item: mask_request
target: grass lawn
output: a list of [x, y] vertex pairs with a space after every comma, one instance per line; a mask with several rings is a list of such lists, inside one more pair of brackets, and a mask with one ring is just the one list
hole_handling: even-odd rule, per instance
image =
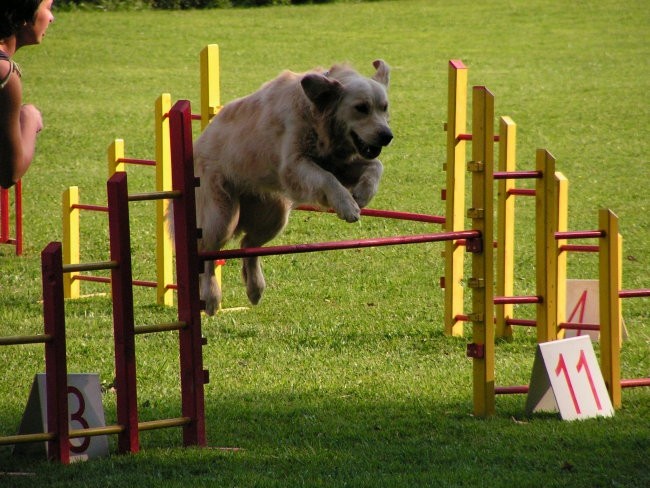
[[[37, 157], [25, 180], [25, 256], [16, 259], [10, 246], [0, 246], [0, 336], [43, 332], [39, 253], [48, 242], [61, 239], [60, 198], [65, 187], [78, 185], [84, 203], [105, 203], [106, 148], [114, 138], [124, 138], [128, 157], [153, 158], [153, 102], [162, 91], [199, 105], [198, 52], [209, 43], [220, 44], [223, 101], [243, 96], [285, 68], [298, 71], [347, 59], [366, 75], [372, 73], [371, 61], [381, 56], [392, 66], [390, 97], [394, 142], [384, 152], [385, 175], [372, 207], [442, 214], [444, 178], [447, 60], [462, 59], [469, 68], [470, 85], [487, 85], [496, 96], [496, 114], [511, 116], [518, 125], [518, 169], [532, 169], [536, 147], [549, 148], [570, 184], [569, 229], [596, 229], [598, 208], [608, 207], [618, 214], [624, 242], [623, 288], [650, 287], [650, 141], [650, 103], [650, 11], [643, 1], [548, 2], [402, 0], [355, 4], [170, 12], [59, 12], [42, 46], [20, 50], [17, 59], [24, 71], [25, 100], [41, 108], [46, 128], [39, 139]], [[466, 339], [443, 336], [440, 244], [423, 245], [264, 258], [268, 288], [260, 306], [204, 319], [204, 362], [212, 378], [206, 389], [208, 449], [183, 449], [178, 428], [141, 433], [142, 452], [65, 466], [12, 456], [8, 447], [0, 447], [0, 486], [166, 486], [327, 486], [650, 487], [650, 388], [627, 389], [615, 418], [566, 423], [554, 415], [524, 415], [525, 396], [497, 397], [497, 415], [487, 420], [472, 417], [471, 362], [465, 355]], [[98, 372], [106, 385], [113, 379], [111, 304], [104, 285], [83, 283], [87, 298], [66, 302], [69, 372]], [[165, 333], [137, 338], [140, 420], [176, 417], [180, 411], [177, 335]], [[0, 436], [16, 433], [34, 374], [44, 370], [42, 346], [0, 348]], [[350, 226], [332, 216], [296, 212], [277, 244], [427, 232], [429, 225], [371, 219]], [[630, 299], [622, 307], [630, 337], [622, 351], [623, 377], [650, 376], [650, 308], [647, 299]], [[497, 385], [528, 383], [535, 349], [534, 331], [517, 330], [514, 341], [497, 345]], [[131, 205], [134, 276], [154, 280], [153, 203]], [[535, 293], [533, 204], [523, 199], [518, 207], [516, 293]], [[107, 221], [104, 215], [82, 216], [82, 261], [107, 260]], [[172, 321], [176, 311], [157, 306], [151, 289], [135, 290], [137, 324]], [[224, 306], [248, 306], [237, 263], [229, 263], [224, 269]], [[576, 256], [569, 259], [569, 277], [596, 278], [596, 257]], [[149, 168], [129, 168], [130, 189], [135, 192], [153, 190], [153, 174]], [[108, 389], [103, 398], [108, 423], [115, 423], [115, 395]], [[533, 311], [522, 305], [516, 313], [531, 318]]]

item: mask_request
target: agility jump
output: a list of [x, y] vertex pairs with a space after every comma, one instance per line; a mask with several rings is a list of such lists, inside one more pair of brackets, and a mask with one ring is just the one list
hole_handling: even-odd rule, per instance
[[[473, 86], [472, 120], [473, 134], [466, 132], [467, 88], [467, 69], [460, 60], [452, 60], [449, 64], [449, 94], [447, 132], [447, 186], [442, 195], [447, 205], [446, 229], [462, 228], [466, 215], [474, 221], [484, 215], [487, 227], [492, 228], [492, 216], [496, 213], [498, 221], [497, 238], [493, 245], [497, 250], [496, 283], [478, 281], [473, 277], [467, 281], [470, 288], [486, 287], [489, 298], [484, 317], [463, 313], [463, 241], [449, 241], [446, 246], [445, 277], [441, 280], [445, 291], [445, 333], [452, 335], [463, 335], [463, 322], [473, 322], [473, 343], [468, 345], [467, 355], [489, 368], [490, 372], [474, 369], [474, 410], [476, 414], [494, 414], [494, 394], [527, 393], [528, 386], [494, 387], [494, 337], [512, 337], [512, 326], [536, 326], [538, 343], [559, 339], [566, 329], [601, 330], [601, 368], [612, 404], [616, 409], [621, 407], [621, 388], [643, 386], [650, 386], [650, 378], [621, 379], [620, 364], [621, 331], [621, 298], [650, 297], [650, 289], [621, 290], [622, 262], [622, 240], [618, 231], [618, 217], [609, 210], [599, 210], [598, 230], [568, 231], [568, 179], [555, 170], [556, 160], [547, 150], [537, 150], [535, 171], [515, 171], [515, 144], [516, 124], [508, 117], [500, 117], [499, 134], [494, 134], [494, 96], [483, 86]], [[600, 324], [579, 324], [566, 322], [566, 259], [569, 252], [599, 252]], [[534, 196], [536, 203], [536, 296], [513, 296], [514, 196]], [[498, 181], [498, 205], [495, 213], [492, 198], [486, 200], [488, 207], [465, 209], [465, 171], [484, 173], [487, 179], [484, 183], [486, 192], [492, 191], [494, 181]], [[512, 316], [513, 304], [536, 304], [536, 320], [517, 319]], [[535, 189], [515, 189], [514, 180], [535, 179]], [[598, 238], [598, 245], [568, 244], [569, 240]], [[499, 171], [492, 171], [495, 141], [499, 143]], [[472, 143], [472, 161], [466, 162], [466, 141]], [[495, 330], [490, 320], [475, 321], [494, 316]], [[484, 236], [493, 235], [491, 230], [485, 230]], [[473, 177], [472, 192], [477, 190]]]
[[[154, 109], [155, 147], [155, 159], [145, 159], [125, 157], [125, 140], [115, 139], [107, 148], [108, 170], [109, 177], [117, 172], [126, 171], [128, 165], [149, 166], [155, 169], [155, 191], [167, 191], [171, 189], [171, 173], [170, 132], [168, 115], [172, 105], [170, 93], [163, 93], [156, 99]], [[169, 203], [165, 200], [158, 200], [156, 204], [156, 280], [134, 280], [134, 286], [156, 288], [157, 304], [174, 306], [173, 292], [178, 287], [174, 282], [172, 246], [172, 240], [165, 222]], [[218, 44], [209, 44], [199, 53], [200, 77], [200, 113], [192, 114], [192, 120], [200, 121], [202, 130], [221, 109], [220, 92], [220, 65]], [[65, 264], [80, 264], [81, 254], [80, 211], [86, 211], [108, 213], [108, 206], [81, 203], [78, 187], [73, 186], [64, 191], [62, 199], [63, 219], [63, 248]], [[66, 298], [79, 298], [81, 281], [105, 283], [110, 283], [110, 278], [73, 272], [65, 274], [64, 289]]]
[[[472, 243], [477, 252], [482, 248], [480, 231], [474, 230], [367, 239], [221, 251], [213, 253], [198, 253], [194, 194], [195, 180], [193, 172], [191, 113], [189, 101], [180, 101], [169, 111], [173, 178], [173, 190], [128, 195], [126, 172], [117, 172], [107, 182], [110, 239], [110, 261], [64, 265], [61, 243], [50, 243], [42, 253], [45, 335], [1, 338], [0, 345], [44, 343], [46, 348], [46, 374], [48, 406], [48, 432], [40, 434], [26, 434], [0, 438], [0, 444], [48, 441], [50, 457], [64, 463], [70, 462], [70, 438], [118, 434], [118, 451], [122, 453], [139, 451], [139, 431], [171, 427], [183, 427], [183, 445], [206, 446], [204, 403], [204, 385], [210, 378], [202, 363], [202, 347], [206, 342], [201, 333], [201, 303], [197, 294], [199, 262], [206, 259], [285, 254], [446, 241], [452, 239], [462, 239]], [[117, 400], [117, 424], [99, 428], [68, 430], [67, 381], [63, 279], [65, 273], [110, 269], [112, 286]], [[173, 323], [135, 326], [133, 313], [133, 283], [131, 269], [129, 215], [129, 202], [174, 199], [176, 266], [178, 290], [178, 321]], [[179, 417], [139, 423], [137, 407], [137, 386], [135, 366], [135, 335], [178, 330], [181, 379], [182, 412]], [[370, 215], [420, 221], [442, 223], [441, 217], [388, 211], [369, 211]]]
[[[473, 348], [484, 352], [475, 356], [474, 375], [482, 381], [475, 381], [475, 405], [485, 405], [477, 411], [476, 415], [490, 415], [494, 410], [488, 406], [490, 398], [494, 399], [493, 382], [493, 350], [490, 354], [486, 349], [494, 347], [493, 326], [491, 318], [493, 305], [489, 292], [493, 280], [492, 245], [485, 245], [483, 236], [492, 236], [491, 210], [492, 204], [491, 166], [487, 164], [479, 171], [472, 172], [473, 204], [473, 230], [455, 230], [441, 233], [333, 242], [251, 248], [210, 252], [199, 252], [197, 246], [200, 231], [196, 226], [196, 209], [193, 189], [200, 184], [194, 174], [190, 102], [178, 101], [170, 112], [171, 133], [178, 139], [172, 139], [172, 156], [173, 190], [181, 196], [174, 203], [175, 240], [177, 259], [182, 259], [184, 269], [199, 270], [204, 260], [300, 253], [429, 242], [449, 242], [463, 240], [467, 251], [472, 253], [472, 282], [486, 286], [472, 286], [472, 301], [474, 311], [471, 315], [475, 328]], [[192, 290], [199, 290], [198, 272], [192, 272], [188, 278]], [[198, 297], [195, 293], [191, 308], [198, 314], [201, 308]], [[485, 150], [479, 157], [486, 157], [491, 151]], [[487, 101], [487, 89], [481, 92]]]
[[[244, 257], [445, 241], [452, 255], [459, 249], [472, 254], [472, 275], [467, 282], [472, 292], [472, 311], [466, 314], [462, 309], [452, 317], [455, 322], [471, 321], [473, 326], [472, 342], [468, 346], [468, 355], [473, 358], [474, 378], [474, 412], [481, 417], [493, 414], [495, 393], [502, 393], [494, 384], [494, 305], [513, 303], [533, 303], [547, 307], [553, 297], [495, 297], [493, 262], [494, 180], [515, 177], [529, 177], [545, 183], [536, 189], [537, 196], [548, 202], [555, 202], [562, 178], [543, 178], [549, 174], [556, 176], [553, 157], [546, 151], [538, 150], [536, 171], [507, 176], [493, 171], [493, 146], [495, 139], [493, 123], [494, 97], [485, 87], [475, 87], [473, 91], [475, 110], [471, 137], [463, 131], [453, 136], [454, 144], [471, 140], [473, 161], [467, 166], [471, 174], [472, 202], [467, 214], [472, 221], [471, 230], [464, 229], [455, 221], [456, 229], [450, 230], [449, 211], [446, 218], [400, 212], [368, 211], [370, 215], [438, 223], [446, 223], [446, 232], [417, 235], [232, 250], [201, 254], [196, 245], [201, 232], [196, 227], [194, 188], [201, 183], [194, 178], [190, 103], [180, 100], [169, 110], [170, 142], [173, 179], [172, 189], [145, 194], [128, 195], [126, 173], [117, 172], [107, 183], [111, 249], [110, 260], [106, 262], [64, 265], [60, 243], [50, 243], [42, 253], [45, 331], [43, 335], [0, 338], [0, 345], [45, 343], [49, 426], [46, 433], [0, 438], [0, 444], [47, 441], [53, 458], [65, 463], [70, 459], [69, 438], [118, 434], [118, 452], [139, 451], [139, 431], [166, 427], [183, 427], [183, 445], [206, 445], [204, 405], [204, 385], [210, 378], [202, 363], [201, 304], [197, 293], [199, 265], [205, 259]], [[118, 420], [116, 425], [93, 429], [68, 430], [65, 318], [62, 279], [64, 273], [97, 270], [110, 269], [112, 283]], [[134, 326], [129, 227], [129, 202], [174, 199], [176, 265], [178, 292], [178, 321], [174, 323]], [[182, 411], [180, 417], [146, 422], [138, 422], [135, 358], [135, 335], [178, 329], [181, 376]], [[544, 246], [569, 249], [566, 240], [578, 238], [598, 238], [601, 257], [601, 288], [608, 304], [601, 326], [604, 348], [603, 372], [609, 389], [620, 385], [620, 329], [615, 326], [620, 316], [617, 306], [619, 297], [648, 296], [647, 290], [619, 290], [620, 243], [616, 218], [609, 210], [600, 210], [599, 229], [592, 231], [559, 231], [554, 217], [545, 221]], [[546, 252], [542, 269], [556, 269], [555, 259], [559, 253]], [[555, 323], [554, 335], [564, 323], [544, 307], [547, 320]], [[543, 215], [557, 215], [557, 207], [549, 204]], [[547, 276], [538, 285], [538, 290], [550, 290]], [[646, 384], [647, 379], [637, 379], [634, 386]], [[452, 213], [463, 215], [458, 209], [453, 207]]]
[[[0, 438], [0, 445], [42, 441], [48, 441], [50, 457], [64, 463], [70, 462], [70, 438], [118, 434], [118, 451], [122, 453], [139, 451], [139, 431], [170, 427], [183, 427], [183, 445], [205, 445], [205, 431], [203, 385], [209, 379], [203, 369], [201, 348], [205, 341], [201, 336], [200, 316], [190, 317], [186, 312], [188, 299], [187, 270], [176, 270], [179, 289], [179, 320], [172, 323], [136, 326], [134, 322], [133, 293], [130, 247], [129, 202], [176, 198], [178, 195], [171, 191], [128, 195], [126, 173], [118, 172], [110, 178], [107, 184], [110, 239], [110, 261], [64, 265], [61, 243], [51, 242], [42, 253], [45, 335], [0, 338], [0, 345], [12, 345], [38, 343], [45, 343], [48, 432], [40, 434], [26, 434]], [[111, 275], [117, 403], [117, 425], [96, 428], [69, 430], [65, 333], [65, 310], [63, 286], [64, 273], [110, 269]], [[135, 336], [139, 334], [178, 330], [181, 379], [182, 412], [179, 417], [139, 423], [137, 410], [136, 355]]]

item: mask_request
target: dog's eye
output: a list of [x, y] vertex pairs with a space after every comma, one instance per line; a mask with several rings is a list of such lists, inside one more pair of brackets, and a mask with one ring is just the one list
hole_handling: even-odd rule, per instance
[[388, 103], [384, 104], [381, 108], [383, 112], [387, 112], [388, 110], [388, 104], [386, 104]]
[[370, 108], [368, 104], [366, 103], [360, 103], [356, 105], [355, 104], [355, 108], [359, 113], [364, 114], [369, 114], [370, 110]]

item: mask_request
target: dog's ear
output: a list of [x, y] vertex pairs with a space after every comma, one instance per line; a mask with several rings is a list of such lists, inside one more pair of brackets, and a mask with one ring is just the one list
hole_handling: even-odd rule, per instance
[[378, 70], [376, 72], [371, 78], [388, 88], [389, 83], [389, 79], [390, 67], [383, 60], [379, 59], [373, 62], [373, 66]]
[[316, 107], [320, 111], [324, 111], [330, 105], [340, 98], [343, 88], [339, 82], [319, 74], [306, 74], [301, 80], [301, 85], [307, 97]]

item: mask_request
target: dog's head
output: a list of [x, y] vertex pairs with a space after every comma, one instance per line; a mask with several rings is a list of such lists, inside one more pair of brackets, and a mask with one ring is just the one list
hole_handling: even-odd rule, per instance
[[335, 137], [345, 139], [338, 142], [353, 147], [360, 156], [369, 160], [378, 157], [383, 147], [388, 145], [393, 138], [388, 122], [388, 105], [387, 92], [390, 68], [382, 59], [373, 62], [376, 71], [372, 78], [365, 78], [346, 65], [336, 65], [325, 73], [309, 73], [300, 80], [303, 90], [317, 112], [331, 118], [336, 132]]

